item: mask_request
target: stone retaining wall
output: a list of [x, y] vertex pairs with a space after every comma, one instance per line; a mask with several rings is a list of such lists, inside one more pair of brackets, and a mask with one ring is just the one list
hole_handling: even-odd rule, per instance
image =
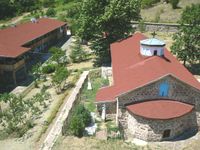
[[59, 116], [56, 119], [56, 121], [52, 127], [46, 138], [44, 142], [40, 148], [42, 150], [51, 150], [58, 137], [63, 131], [62, 130], [66, 128], [68, 118], [70, 115], [74, 105], [75, 105], [76, 101], [80, 98], [80, 94], [82, 87], [88, 76], [89, 72], [90, 71], [84, 71], [76, 84], [76, 85], [69, 97], [65, 100], [63, 101], [65, 102], [64, 106], [60, 112]]
[[[144, 22], [143, 26], [145, 31], [149, 31], [151, 32], [155, 31], [164, 32], [177, 32], [178, 30], [179, 24], [175, 24], [161, 23], [156, 23]], [[136, 28], [136, 30], [140, 30], [139, 27], [139, 22], [132, 22], [133, 28]]]

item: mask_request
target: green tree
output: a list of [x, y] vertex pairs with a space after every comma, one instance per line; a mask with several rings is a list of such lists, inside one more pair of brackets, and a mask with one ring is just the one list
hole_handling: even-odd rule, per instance
[[172, 6], [173, 9], [176, 9], [178, 5], [179, 1], [180, 0], [171, 0], [169, 1]]
[[154, 6], [152, 5], [161, 1], [159, 0], [141, 0], [141, 4], [142, 8], [148, 8]]
[[84, 61], [86, 58], [86, 53], [83, 49], [81, 45], [80, 41], [77, 37], [76, 41], [75, 41], [73, 46], [71, 46], [71, 52], [69, 56], [71, 58], [72, 62], [76, 63], [79, 62]]
[[42, 67], [42, 71], [44, 74], [48, 74], [52, 73], [56, 70], [56, 66], [58, 65], [53, 64], [49, 64], [47, 65]]
[[178, 59], [184, 62], [184, 65], [187, 63], [185, 62], [194, 63], [199, 60], [200, 60], [200, 41], [199, 43], [200, 35], [200, 25], [199, 27], [200, 21], [200, 4], [196, 4], [189, 7], [189, 6], [183, 11], [180, 22], [179, 31], [173, 35], [174, 42], [171, 48], [172, 52], [172, 53], [176, 55]]
[[3, 128], [6, 133], [10, 134], [17, 133], [17, 135], [21, 137], [29, 128], [33, 127], [33, 123], [30, 118], [40, 110], [34, 105], [33, 101], [25, 99], [27, 100], [25, 100], [21, 97], [23, 96], [17, 96], [13, 94], [0, 94], [0, 101], [2, 101], [8, 105], [9, 107], [3, 111], [2, 116], [1, 114], [0, 125], [5, 128]]
[[42, 5], [45, 7], [50, 7], [54, 5], [55, 4], [55, 0], [42, 0]]
[[64, 52], [61, 48], [55, 47], [53, 47], [49, 50], [52, 55], [52, 60], [57, 62], [58, 64], [64, 62], [66, 62], [66, 60], [65, 60], [61, 62], [61, 59], [66, 59], [66, 57], [65, 50]]
[[69, 73], [66, 67], [60, 66], [56, 69], [56, 71], [52, 79], [54, 84], [57, 86], [57, 92], [59, 93], [62, 89], [62, 85], [65, 85], [65, 81], [69, 75]]
[[76, 107], [73, 113], [72, 117], [70, 121], [69, 127], [72, 134], [79, 137], [83, 136], [83, 134], [85, 127], [89, 125], [91, 122], [91, 116], [89, 111], [81, 104], [80, 104], [77, 106]]
[[144, 32], [146, 31], [146, 26], [144, 20], [140, 20], [138, 25], [139, 31], [143, 33]]
[[[127, 1], [121, 0], [112, 0], [108, 1], [94, 0], [84, 0], [81, 5], [80, 16], [78, 20], [79, 24], [79, 29], [77, 33], [82, 39], [94, 41], [92, 45], [93, 49], [92, 50], [97, 54], [97, 62], [100, 63], [99, 65], [110, 62], [110, 55], [109, 48], [110, 44], [118, 40], [126, 37], [131, 33], [133, 32], [131, 21], [136, 20], [140, 18], [139, 12], [140, 14], [140, 2], [136, 0], [131, 0]], [[98, 42], [102, 42], [104, 40], [107, 45], [103, 44], [104, 45], [99, 45]], [[101, 51], [102, 52], [97, 52], [97, 51]], [[102, 58], [105, 57], [107, 58]]]
[[54, 17], [56, 14], [56, 10], [55, 12], [54, 8], [49, 8], [46, 13], [47, 16]]
[[85, 127], [83, 122], [83, 118], [82, 120], [81, 116], [74, 116], [71, 121], [70, 124], [70, 129], [73, 135], [80, 137], [84, 134], [83, 133]]
[[40, 66], [41, 68], [41, 63], [36, 63], [38, 64], [33, 65], [30, 74], [31, 72], [32, 77], [33, 76], [35, 87], [38, 87], [38, 82], [36, 82], [40, 79], [41, 75], [41, 70]]
[[39, 0], [14, 0], [14, 4], [16, 8], [16, 9], [19, 13], [24, 12], [30, 11], [38, 9], [39, 5], [37, 4], [39, 4]]
[[14, 15], [14, 7], [9, 0], [1, 0], [0, 3], [0, 20], [2, 19], [6, 19], [4, 18]]

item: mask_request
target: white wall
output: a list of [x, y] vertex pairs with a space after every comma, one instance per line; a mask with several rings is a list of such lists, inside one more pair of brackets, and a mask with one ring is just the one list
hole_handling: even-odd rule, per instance
[[157, 46], [151, 47], [153, 46], [147, 46], [141, 45], [140, 49], [140, 53], [145, 56], [153, 56], [154, 55], [154, 51], [157, 50], [157, 54], [158, 56], [162, 56], [164, 53], [164, 47]]

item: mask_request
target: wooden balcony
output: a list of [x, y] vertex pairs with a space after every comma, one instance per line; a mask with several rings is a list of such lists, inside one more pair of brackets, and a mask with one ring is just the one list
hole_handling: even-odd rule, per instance
[[10, 63], [6, 64], [0, 64], [0, 70], [9, 71], [13, 71], [18, 69], [16, 68], [20, 68], [19, 67], [24, 65], [25, 64], [25, 60], [23, 59], [13, 64], [8, 64]]

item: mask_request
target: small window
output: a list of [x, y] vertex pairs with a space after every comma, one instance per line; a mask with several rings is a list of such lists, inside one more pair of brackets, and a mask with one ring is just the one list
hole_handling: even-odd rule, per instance
[[168, 96], [169, 88], [169, 84], [166, 82], [164, 82], [160, 84], [159, 89], [159, 96], [163, 96], [164, 98], [164, 96]]
[[154, 50], [154, 55], [157, 55], [157, 50]]
[[170, 135], [171, 130], [168, 129], [164, 131], [163, 134], [163, 138], [167, 138], [171, 136]]

